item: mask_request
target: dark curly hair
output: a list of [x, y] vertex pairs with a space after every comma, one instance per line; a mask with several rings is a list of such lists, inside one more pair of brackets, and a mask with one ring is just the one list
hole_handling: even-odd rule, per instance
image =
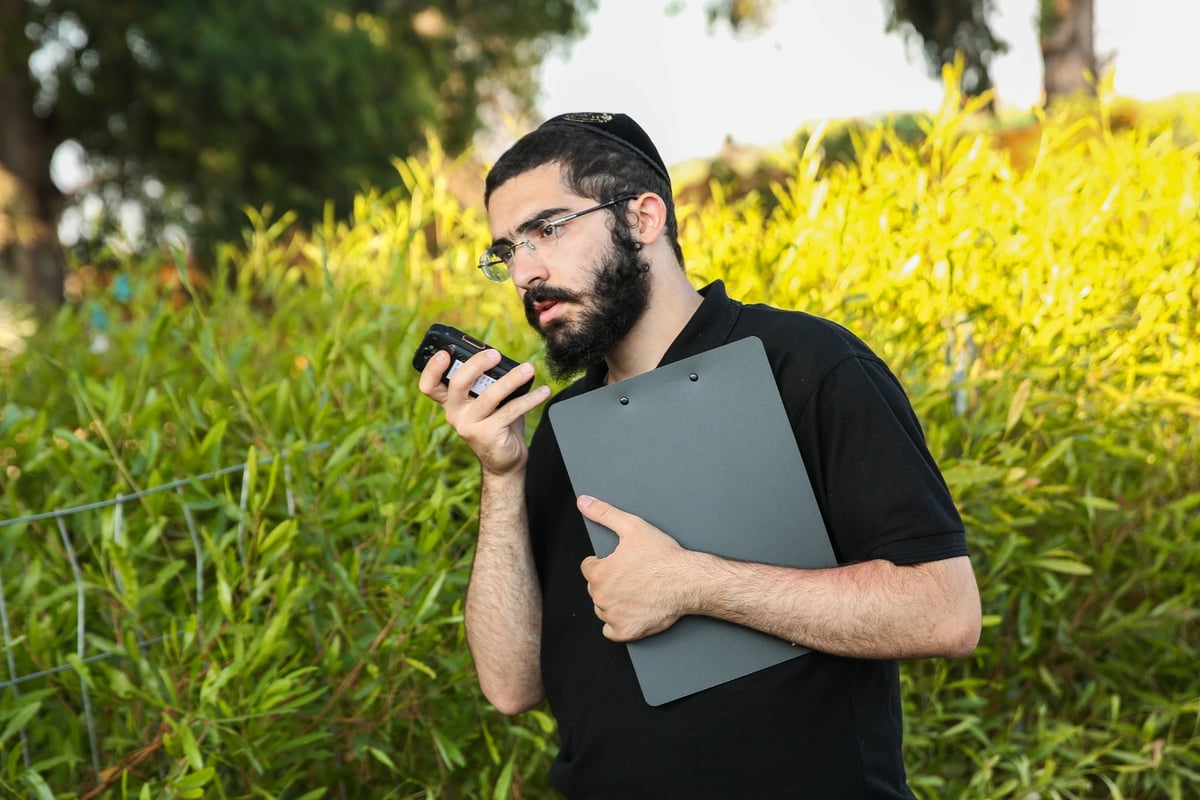
[[[545, 126], [528, 133], [502, 154], [487, 175], [484, 194], [485, 205], [489, 203], [493, 192], [506, 182], [541, 166], [553, 163], [561, 166], [565, 186], [576, 194], [602, 202], [624, 194], [654, 193], [663, 199], [667, 210], [666, 234], [681, 268], [684, 262], [678, 239], [678, 224], [670, 183], [643, 159], [636, 156], [627, 148], [584, 129], [567, 126]], [[628, 225], [628, 221], [622, 218], [623, 210], [617, 206], [607, 209], [617, 222]]]

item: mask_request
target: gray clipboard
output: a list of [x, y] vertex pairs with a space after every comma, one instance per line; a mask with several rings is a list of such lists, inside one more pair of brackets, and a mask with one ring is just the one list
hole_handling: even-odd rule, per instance
[[[831, 567], [837, 562], [761, 341], [752, 336], [555, 404], [548, 411], [575, 493], [595, 496], [642, 517], [677, 539], [683, 546], [739, 560], [807, 568]], [[754, 630], [712, 618], [689, 615], [664, 632], [626, 645], [647, 704], [659, 705], [806, 654], [807, 649]], [[616, 547], [616, 535], [606, 528], [585, 520], [596, 555], [606, 557]]]

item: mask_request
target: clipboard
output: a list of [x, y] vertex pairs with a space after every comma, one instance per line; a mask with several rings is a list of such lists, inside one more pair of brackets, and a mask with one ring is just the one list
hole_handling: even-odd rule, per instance
[[[761, 341], [751, 336], [552, 405], [548, 413], [575, 493], [595, 496], [649, 521], [688, 548], [739, 560], [806, 568], [832, 567], [837, 561]], [[708, 617], [687, 616], [659, 634], [626, 644], [646, 703], [657, 706], [809, 653], [808, 649], [743, 626]], [[610, 554], [618, 543], [615, 533], [585, 518], [588, 534], [598, 557]]]

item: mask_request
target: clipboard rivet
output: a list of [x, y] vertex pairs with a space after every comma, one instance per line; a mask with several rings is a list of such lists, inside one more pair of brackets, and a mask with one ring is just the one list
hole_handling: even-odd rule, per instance
[[693, 382], [697, 382], [699, 377], [698, 374], [693, 372], [689, 375], [689, 379]]
[[623, 405], [628, 405], [629, 403], [629, 398], [624, 396], [620, 398], [620, 403]]

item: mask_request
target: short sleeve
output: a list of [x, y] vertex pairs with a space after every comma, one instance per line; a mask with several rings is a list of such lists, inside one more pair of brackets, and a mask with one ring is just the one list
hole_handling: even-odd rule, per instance
[[854, 355], [837, 362], [812, 388], [792, 423], [840, 564], [882, 558], [898, 564], [912, 564], [968, 554], [963, 524], [944, 480], [926, 444], [921, 427], [900, 383], [883, 363], [874, 358]]

